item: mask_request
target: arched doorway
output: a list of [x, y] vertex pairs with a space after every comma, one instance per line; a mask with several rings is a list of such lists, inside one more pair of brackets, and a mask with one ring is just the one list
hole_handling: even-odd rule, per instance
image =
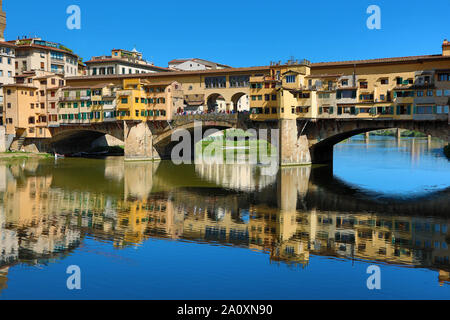
[[239, 92], [239, 93], [234, 94], [231, 99], [232, 103], [232, 110], [235, 112], [242, 112], [249, 111], [249, 96], [243, 92]]
[[226, 102], [224, 98], [221, 94], [215, 93], [209, 96], [207, 100], [208, 113], [219, 112], [226, 112], [227, 110], [227, 106]]

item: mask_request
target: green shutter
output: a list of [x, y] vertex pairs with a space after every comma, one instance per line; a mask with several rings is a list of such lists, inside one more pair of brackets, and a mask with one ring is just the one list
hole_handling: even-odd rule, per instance
[[322, 114], [323, 112], [323, 108], [321, 107], [319, 107], [319, 114]]
[[338, 115], [341, 115], [342, 113], [342, 107], [338, 107]]
[[337, 91], [336, 97], [338, 98], [336, 99], [341, 99], [342, 95], [342, 92], [341, 91]]
[[352, 93], [352, 98], [355, 99], [357, 94], [356, 90], [353, 90]]
[[397, 106], [396, 110], [396, 114], [399, 115], [400, 113], [400, 106]]
[[437, 105], [433, 106], [433, 114], [437, 114], [437, 106], [435, 106]]
[[334, 107], [330, 107], [329, 111], [330, 109], [330, 114], [333, 114], [334, 112]]
[[408, 105], [407, 108], [407, 114], [410, 115], [411, 113], [411, 105]]
[[350, 114], [355, 115], [356, 113], [356, 108], [355, 107], [351, 107], [350, 110]]
[[418, 106], [414, 105], [413, 112], [413, 114], [417, 114], [417, 107]]

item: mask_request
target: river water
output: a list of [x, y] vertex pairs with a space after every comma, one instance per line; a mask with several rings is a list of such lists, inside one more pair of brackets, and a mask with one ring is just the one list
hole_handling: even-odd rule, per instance
[[[359, 135], [335, 147], [334, 166], [295, 167], [272, 171], [263, 166], [204, 164], [174, 166], [171, 162], [150, 163], [124, 163], [122, 158], [92, 159], [20, 160], [0, 161], [0, 299], [399, 299], [450, 299], [450, 214], [450, 162], [444, 157], [441, 143], [424, 139], [373, 137], [368, 141]], [[68, 266], [79, 266], [81, 290], [68, 290]], [[369, 266], [379, 266], [379, 289], [370, 290], [367, 284]]]

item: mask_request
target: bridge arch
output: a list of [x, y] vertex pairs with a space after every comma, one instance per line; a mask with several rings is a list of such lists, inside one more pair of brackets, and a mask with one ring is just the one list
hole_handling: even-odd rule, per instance
[[234, 112], [238, 112], [249, 111], [249, 105], [248, 94], [243, 92], [239, 92], [234, 94], [231, 98], [232, 105], [232, 109]]
[[169, 159], [171, 155], [173, 147], [179, 143], [179, 141], [172, 141], [172, 135], [179, 130], [185, 130], [189, 133], [191, 140], [191, 151], [193, 156], [195, 152], [195, 145], [202, 140], [207, 137], [212, 133], [210, 129], [215, 129], [219, 131], [222, 131], [236, 127], [237, 126], [233, 123], [225, 121], [207, 121], [202, 123], [201, 127], [199, 131], [200, 134], [195, 134], [196, 126], [196, 122], [190, 122], [172, 129], [168, 130], [161, 134], [156, 137], [153, 141], [153, 145], [158, 154], [161, 159]]
[[[443, 121], [438, 122], [426, 121], [411, 121], [375, 120], [345, 121], [347, 122], [324, 120], [305, 130], [310, 144], [310, 152], [313, 163], [331, 163], [333, 160], [333, 147], [337, 144], [356, 135], [378, 130], [391, 129], [402, 129], [420, 132], [433, 137], [448, 141], [450, 132], [447, 122]], [[304, 124], [299, 124], [300, 131]], [[307, 123], [305, 128], [309, 127]]]
[[83, 151], [90, 147], [92, 142], [105, 135], [109, 135], [121, 141], [124, 141], [124, 133], [123, 126], [119, 123], [109, 124], [96, 124], [80, 126], [81, 125], [63, 126], [51, 129], [52, 137], [49, 142], [50, 151], [61, 153], [67, 153]]
[[227, 103], [225, 99], [223, 94], [217, 93], [213, 93], [208, 96], [206, 100], [207, 108], [208, 112], [215, 112], [226, 111], [227, 109]]

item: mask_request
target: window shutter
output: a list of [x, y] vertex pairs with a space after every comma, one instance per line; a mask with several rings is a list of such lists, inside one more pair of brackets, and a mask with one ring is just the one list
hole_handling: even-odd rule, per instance
[[323, 112], [323, 108], [321, 107], [319, 107], [319, 114], [322, 114]]
[[357, 95], [356, 90], [353, 90], [352, 93], [352, 98], [355, 99], [356, 97], [356, 93]]
[[342, 92], [341, 91], [337, 91], [337, 95], [336, 93], [337, 99], [341, 99], [342, 95]]
[[437, 112], [437, 107], [435, 104], [433, 107], [433, 114], [436, 114]]
[[398, 116], [400, 113], [400, 106], [397, 106], [396, 110], [397, 108], [396, 113]]
[[417, 114], [417, 107], [418, 106], [414, 105], [413, 112], [413, 114]]
[[407, 108], [407, 114], [410, 115], [411, 113], [411, 105], [408, 105]]
[[342, 113], [342, 107], [338, 107], [338, 115], [341, 115]]
[[334, 112], [334, 107], [330, 107], [329, 111], [330, 109], [330, 114], [333, 114]]

